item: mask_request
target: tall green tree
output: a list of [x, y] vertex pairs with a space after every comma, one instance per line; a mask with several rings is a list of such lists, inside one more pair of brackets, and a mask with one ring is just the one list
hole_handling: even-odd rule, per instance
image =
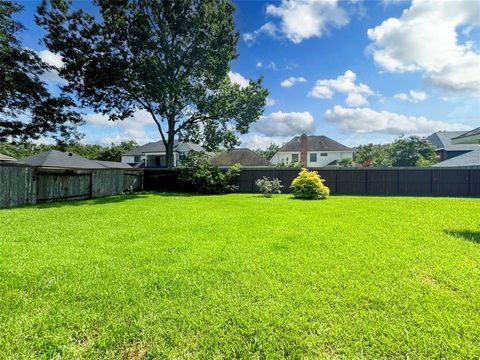
[[401, 137], [392, 143], [389, 150], [390, 158], [393, 166], [400, 167], [427, 166], [435, 164], [437, 161], [437, 157], [434, 146], [424, 137], [414, 136], [408, 137]]
[[50, 94], [40, 76], [53, 68], [42, 61], [34, 51], [23, 47], [19, 38], [19, 34], [24, 28], [22, 24], [13, 19], [13, 15], [22, 9], [20, 5], [12, 1], [0, 0], [0, 141], [37, 139], [41, 136], [48, 136], [65, 139], [78, 138], [79, 134], [76, 131], [76, 126], [82, 123], [82, 119], [78, 113], [73, 110], [74, 102], [68, 97], [64, 95], [56, 97]]
[[68, 81], [65, 89], [76, 93], [82, 104], [109, 116], [110, 120], [123, 120], [139, 109], [147, 110], [156, 126], [166, 147], [167, 167], [173, 166], [173, 150], [175, 138], [201, 143], [210, 151], [221, 145], [229, 148], [239, 143], [236, 134], [248, 132], [250, 124], [257, 120], [263, 111], [268, 91], [262, 87], [261, 80], [251, 81], [245, 88], [230, 82], [228, 75], [230, 62], [237, 57], [236, 47], [239, 36], [235, 29], [233, 17], [234, 7], [229, 0], [93, 0], [98, 8], [98, 16], [93, 16], [81, 10], [71, 10], [70, 0], [44, 0], [38, 9], [37, 23], [46, 29], [45, 43], [49, 49], [61, 55], [65, 65], [60, 71], [60, 75]]
[[255, 153], [259, 156], [267, 160], [269, 160], [277, 153], [280, 148], [279, 144], [271, 143], [264, 149], [260, 149], [260, 148], [255, 150]]

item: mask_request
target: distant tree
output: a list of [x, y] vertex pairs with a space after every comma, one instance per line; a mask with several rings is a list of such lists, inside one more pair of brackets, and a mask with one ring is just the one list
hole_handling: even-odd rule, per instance
[[34, 51], [22, 47], [18, 33], [24, 29], [23, 25], [13, 19], [13, 15], [21, 10], [22, 6], [12, 1], [0, 0], [0, 141], [14, 140], [18, 141], [30, 139], [37, 139], [41, 136], [69, 139], [79, 137], [75, 127], [83, 122], [79, 114], [73, 110], [74, 102], [68, 97], [64, 95], [57, 97], [51, 95], [47, 89], [45, 83], [41, 81], [40, 76], [46, 71], [52, 70], [52, 67], [43, 62]]
[[389, 144], [374, 144], [370, 143], [372, 144], [361, 145], [355, 148], [354, 157], [354, 162], [361, 164], [366, 167], [387, 167], [392, 165], [389, 155]]
[[435, 164], [437, 161], [437, 157], [434, 146], [424, 137], [415, 136], [411, 136], [406, 138], [401, 137], [392, 143], [389, 149], [389, 155], [393, 166], [401, 167], [402, 166], [408, 167], [421, 166], [427, 166]]
[[99, 160], [111, 161], [120, 162], [122, 154], [129, 151], [138, 146], [137, 142], [133, 140], [124, 141], [119, 144], [110, 143], [112, 144], [107, 147], [102, 148], [97, 158]]
[[272, 143], [270, 143], [270, 145], [265, 149], [260, 149], [260, 148], [255, 150], [255, 153], [259, 156], [267, 160], [269, 160], [277, 153], [280, 148], [280, 146], [276, 144]]
[[351, 167], [352, 165], [352, 160], [347, 158], [343, 158], [345, 159], [342, 159], [337, 162], [338, 166], [345, 167]]
[[123, 120], [139, 109], [147, 110], [156, 126], [165, 145], [167, 167], [172, 167], [174, 160], [174, 138], [203, 144], [207, 151], [216, 150], [221, 144], [229, 149], [238, 143], [236, 133], [244, 134], [248, 132], [250, 124], [258, 119], [264, 108], [268, 91], [262, 87], [261, 80], [249, 82], [248, 86], [242, 87], [230, 81], [228, 75], [230, 62], [237, 57], [236, 47], [239, 36], [235, 28], [233, 16], [234, 7], [229, 0], [133, 0], [129, 1], [107, 0], [93, 0], [98, 8], [98, 15], [94, 16], [86, 13], [82, 10], [72, 10], [70, 0], [43, 0], [38, 9], [37, 23], [47, 31], [44, 41], [49, 49], [63, 57], [64, 65], [59, 74], [67, 80], [66, 90], [76, 93], [82, 104], [109, 116], [110, 120]]

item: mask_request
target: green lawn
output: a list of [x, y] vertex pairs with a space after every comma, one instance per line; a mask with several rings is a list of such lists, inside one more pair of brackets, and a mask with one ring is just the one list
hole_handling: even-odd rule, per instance
[[79, 202], [53, 204], [0, 211], [0, 353], [2, 358], [227, 358], [479, 358], [480, 354], [480, 199], [335, 196], [326, 201], [298, 201], [282, 195], [268, 200], [255, 195], [197, 196], [138, 194]]

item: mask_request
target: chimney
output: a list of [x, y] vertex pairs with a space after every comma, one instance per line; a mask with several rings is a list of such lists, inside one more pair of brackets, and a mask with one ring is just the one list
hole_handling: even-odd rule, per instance
[[308, 147], [307, 146], [307, 142], [308, 138], [306, 134], [302, 134], [300, 137], [300, 161], [303, 167], [307, 167], [307, 151]]

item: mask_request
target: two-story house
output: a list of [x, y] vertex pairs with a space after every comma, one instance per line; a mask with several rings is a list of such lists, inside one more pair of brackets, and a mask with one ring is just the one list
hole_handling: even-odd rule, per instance
[[346, 159], [353, 160], [353, 156], [354, 150], [326, 136], [309, 136], [303, 134], [299, 136], [296, 136], [280, 148], [278, 152], [274, 155], [270, 161], [273, 165], [295, 163], [300, 162], [302, 166], [311, 167], [322, 167], [330, 165], [335, 165], [339, 160]]

